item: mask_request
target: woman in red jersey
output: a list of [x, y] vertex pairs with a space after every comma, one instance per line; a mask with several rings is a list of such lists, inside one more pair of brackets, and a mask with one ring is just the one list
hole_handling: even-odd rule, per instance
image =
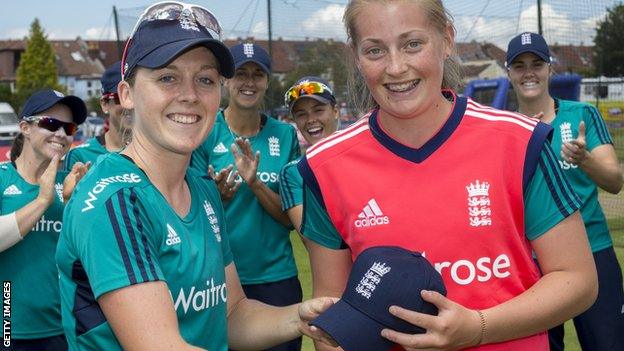
[[[455, 30], [440, 0], [351, 0], [345, 9], [344, 20], [357, 70], [364, 82], [365, 93], [370, 93], [369, 114], [352, 126], [312, 146], [298, 166], [305, 183], [302, 231], [312, 242], [309, 246], [316, 296], [339, 296], [344, 288], [352, 260], [370, 246], [392, 245], [423, 253], [442, 276], [448, 292], [446, 297], [432, 291], [422, 291], [422, 298], [438, 307], [439, 315], [432, 316], [394, 306], [389, 309], [390, 314], [425, 329], [427, 333], [412, 335], [384, 329], [379, 334], [406, 349], [548, 350], [547, 329], [582, 312], [592, 304], [597, 295], [596, 272], [578, 208], [579, 201], [562, 174], [547, 139], [551, 131], [550, 127], [520, 114], [492, 109], [456, 95], [452, 90], [457, 81], [453, 55]], [[533, 260], [533, 251], [542, 269], [541, 276]]]

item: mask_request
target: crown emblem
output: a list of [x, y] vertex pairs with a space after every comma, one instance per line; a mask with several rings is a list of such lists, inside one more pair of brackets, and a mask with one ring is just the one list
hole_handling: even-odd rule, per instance
[[521, 36], [521, 44], [524, 45], [528, 45], [532, 44], [531, 35], [530, 33], [523, 33]]
[[244, 55], [248, 58], [252, 58], [254, 55], [254, 49], [253, 44], [249, 43], [244, 43], [243, 46], [243, 51]]
[[467, 188], [468, 194], [469, 197], [478, 196], [488, 196], [490, 185], [487, 181], [482, 183], [478, 180], [477, 179], [475, 183], [470, 183], [470, 185], [465, 187]]
[[381, 263], [375, 262], [370, 269], [372, 271], [376, 273], [380, 276], [383, 276], [388, 273], [391, 269], [391, 267], [386, 267], [386, 265], [385, 263]]

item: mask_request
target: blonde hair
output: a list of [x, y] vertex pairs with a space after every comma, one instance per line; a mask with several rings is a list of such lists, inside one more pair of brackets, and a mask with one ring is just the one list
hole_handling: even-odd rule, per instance
[[[449, 25], [454, 33], [455, 31], [452, 17], [443, 5], [441, 0], [351, 0], [346, 7], [343, 17], [343, 21], [346, 29], [348, 42], [352, 49], [351, 52], [352, 56], [349, 61], [349, 78], [347, 83], [351, 98], [360, 113], [364, 113], [373, 108], [379, 106], [373, 98], [355, 64], [355, 59], [354, 55], [356, 43], [358, 39], [356, 29], [355, 23], [361, 12], [368, 5], [374, 3], [387, 3], [401, 1], [417, 4], [426, 12], [430, 23], [440, 34], [444, 35]], [[449, 89], [456, 90], [462, 85], [461, 78], [461, 68], [455, 57], [457, 56], [453, 54], [444, 60], [443, 78], [441, 86], [441, 89]]]

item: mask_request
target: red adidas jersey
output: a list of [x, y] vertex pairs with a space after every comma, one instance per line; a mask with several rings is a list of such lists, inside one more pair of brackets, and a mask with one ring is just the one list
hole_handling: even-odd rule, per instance
[[[310, 148], [299, 168], [308, 186], [326, 209], [331, 221], [355, 257], [369, 246], [394, 245], [423, 253], [442, 275], [450, 299], [472, 309], [486, 309], [513, 298], [531, 287], [541, 276], [532, 258], [531, 249], [524, 230], [523, 191], [534, 171], [544, 142], [551, 128], [534, 119], [518, 114], [485, 107], [465, 98], [455, 97], [453, 111], [440, 131], [420, 149], [413, 149], [399, 143], [386, 134], [379, 125], [375, 112]], [[545, 332], [531, 337], [475, 348], [481, 350], [548, 350], [548, 341]]]

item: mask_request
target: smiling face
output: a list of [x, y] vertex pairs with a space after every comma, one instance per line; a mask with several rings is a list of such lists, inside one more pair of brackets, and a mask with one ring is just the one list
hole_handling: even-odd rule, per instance
[[220, 100], [220, 75], [217, 69], [218, 65], [215, 57], [206, 47], [196, 47], [178, 57], [168, 65], [159, 69], [149, 69], [141, 68], [137, 70], [133, 87], [126, 80], [119, 85], [119, 92], [122, 106], [127, 109], [134, 109], [133, 142], [148, 144], [158, 152], [164, 151], [179, 154], [189, 154], [201, 144], [213, 126]]
[[[442, 32], [430, 23], [426, 12], [417, 2], [396, 1], [394, 2], [369, 2], [361, 8], [354, 22], [354, 47], [357, 65], [374, 99], [379, 105], [382, 112], [397, 118], [405, 119], [427, 114], [434, 105], [443, 99], [440, 91], [443, 78], [445, 59], [452, 53], [453, 29], [449, 26]], [[386, 24], [392, 22], [392, 27]]]
[[259, 108], [263, 100], [268, 87], [268, 76], [264, 70], [258, 65], [252, 62], [247, 62], [236, 69], [235, 73], [233, 78], [227, 80], [225, 84], [229, 94], [229, 104], [234, 105], [240, 109], [255, 109]]
[[549, 79], [550, 73], [550, 66], [543, 60], [533, 53], [527, 52], [516, 57], [509, 67], [508, 75], [512, 85], [517, 95], [520, 100], [529, 101], [537, 99], [544, 96], [544, 94], [548, 94]]
[[[24, 135], [25, 141], [24, 147], [30, 147], [37, 158], [48, 161], [52, 159], [55, 154], [61, 157], [66, 154], [69, 150], [73, 141], [73, 136], [68, 136], [62, 127], [53, 132], [38, 126], [36, 122], [30, 122], [22, 121], [20, 124], [21, 131]], [[73, 122], [71, 110], [66, 106], [62, 104], [56, 104], [46, 110], [39, 112], [34, 116], [48, 116], [64, 122]]]
[[296, 124], [298, 129], [309, 144], [313, 145], [324, 138], [336, 131], [337, 127], [338, 110], [336, 106], [320, 102], [312, 98], [308, 98], [304, 97], [295, 102], [292, 109], [292, 115]]

